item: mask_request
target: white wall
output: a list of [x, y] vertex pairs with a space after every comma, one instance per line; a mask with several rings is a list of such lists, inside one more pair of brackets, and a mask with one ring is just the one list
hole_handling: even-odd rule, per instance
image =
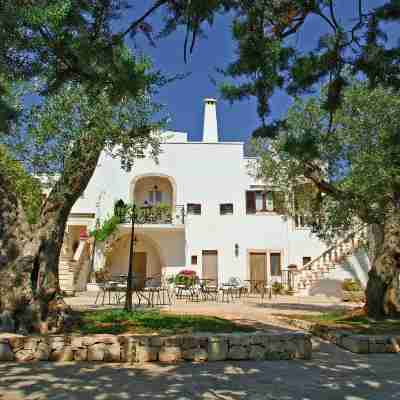
[[[102, 219], [113, 212], [114, 203], [121, 198], [128, 203], [130, 194], [131, 184], [137, 176], [149, 174], [158, 174], [172, 177], [176, 188], [176, 204], [200, 203], [202, 207], [202, 216], [186, 215], [185, 231], [161, 230], [150, 233], [156, 242], [163, 262], [170, 272], [176, 272], [183, 268], [191, 267], [191, 255], [197, 255], [199, 264], [193, 268], [201, 274], [201, 250], [218, 250], [218, 256], [220, 281], [224, 281], [233, 276], [247, 277], [247, 250], [252, 249], [283, 251], [283, 267], [291, 263], [301, 265], [303, 256], [318, 256], [326, 247], [310, 235], [308, 230], [295, 230], [292, 223], [286, 221], [280, 216], [272, 213], [267, 215], [246, 215], [246, 201], [245, 192], [253, 185], [257, 183], [248, 175], [247, 160], [243, 158], [243, 145], [237, 142], [231, 143], [174, 142], [164, 144], [158, 165], [151, 159], [139, 159], [131, 172], [121, 170], [119, 161], [103, 155], [92, 179], [85, 193], [85, 198], [79, 200], [73, 208], [73, 212], [98, 212], [98, 216]], [[220, 215], [219, 207], [221, 203], [234, 203], [234, 215]], [[239, 256], [235, 257], [234, 248], [236, 242], [239, 246]]]

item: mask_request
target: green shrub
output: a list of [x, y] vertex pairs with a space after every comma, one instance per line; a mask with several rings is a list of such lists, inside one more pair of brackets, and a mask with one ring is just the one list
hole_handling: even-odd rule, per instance
[[345, 279], [342, 284], [342, 288], [344, 291], [355, 292], [359, 291], [363, 291], [363, 289], [359, 281], [352, 279]]
[[282, 283], [278, 282], [274, 282], [272, 286], [272, 290], [275, 295], [282, 294], [284, 293], [284, 287]]

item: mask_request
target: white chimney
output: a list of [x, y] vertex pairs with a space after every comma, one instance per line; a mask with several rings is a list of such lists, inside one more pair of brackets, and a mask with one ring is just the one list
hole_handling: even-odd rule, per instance
[[204, 99], [205, 106], [204, 111], [203, 139], [203, 142], [215, 143], [219, 141], [218, 136], [218, 128], [217, 117], [216, 106], [217, 100], [210, 98]]

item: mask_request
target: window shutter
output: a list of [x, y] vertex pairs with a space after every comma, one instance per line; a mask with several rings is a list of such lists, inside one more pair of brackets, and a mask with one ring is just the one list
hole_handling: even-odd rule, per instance
[[246, 210], [248, 214], [252, 214], [256, 212], [255, 191], [247, 191], [246, 194]]

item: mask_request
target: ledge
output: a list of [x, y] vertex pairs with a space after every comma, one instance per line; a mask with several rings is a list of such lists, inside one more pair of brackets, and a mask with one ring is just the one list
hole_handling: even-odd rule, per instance
[[160, 336], [116, 335], [101, 335], [81, 336], [77, 335], [53, 336], [28, 336], [5, 334], [0, 335], [0, 362], [13, 361], [21, 362], [40, 361], [57, 361], [124, 362], [132, 363], [153, 362], [177, 363], [183, 361], [203, 362], [208, 361], [241, 360], [277, 360], [310, 359], [312, 348], [310, 335], [302, 333], [274, 334], [263, 332], [250, 333], [181, 335], [165, 337]]
[[349, 332], [330, 328], [326, 326], [311, 322], [302, 320], [282, 318], [281, 319], [293, 326], [306, 331], [325, 340], [327, 340], [338, 346], [354, 353], [363, 354], [390, 353], [400, 353], [400, 335], [370, 335], [356, 334]]

